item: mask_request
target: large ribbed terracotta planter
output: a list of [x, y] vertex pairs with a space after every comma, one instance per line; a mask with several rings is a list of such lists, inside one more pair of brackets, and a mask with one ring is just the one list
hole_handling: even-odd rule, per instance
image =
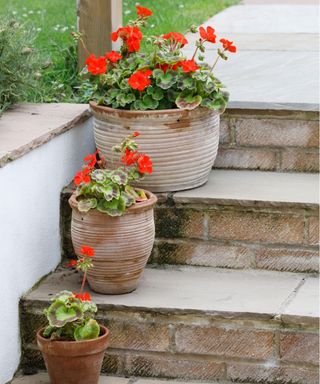
[[37, 344], [43, 356], [50, 380], [50, 384], [98, 384], [104, 354], [108, 344], [109, 332], [107, 328], [100, 325], [101, 335], [96, 339], [81, 341], [53, 341], [42, 337], [44, 328], [40, 329], [37, 334]]
[[77, 202], [74, 194], [68, 201], [72, 209], [71, 235], [76, 254], [80, 256], [79, 252], [82, 245], [86, 245], [94, 247], [95, 253], [93, 260], [93, 266], [88, 272], [87, 276], [90, 287], [97, 292], [107, 294], [121, 294], [131, 292], [137, 288], [139, 280], [142, 275], [148, 259], [151, 253], [154, 241], [155, 231], [153, 208], [157, 200], [156, 196], [149, 192], [145, 191], [149, 199], [136, 204], [126, 209], [125, 214], [119, 217], [113, 217], [95, 210], [91, 210], [87, 213], [80, 212], [77, 208]]
[[141, 134], [136, 140], [139, 145], [139, 151], [150, 156], [154, 165], [154, 172], [138, 184], [143, 188], [155, 192], [175, 191], [195, 188], [207, 182], [212, 167], [217, 154], [219, 139], [219, 125], [220, 117], [219, 112], [200, 107], [190, 111], [177, 109], [153, 111], [134, 111], [114, 109], [108, 107], [100, 106], [91, 101], [90, 105], [93, 113], [94, 136], [97, 147], [109, 161], [112, 156], [110, 149], [121, 141], [127, 134], [137, 131]]

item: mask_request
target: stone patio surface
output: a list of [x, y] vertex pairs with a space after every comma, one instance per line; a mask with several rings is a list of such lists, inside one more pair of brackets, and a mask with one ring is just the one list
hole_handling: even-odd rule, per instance
[[[309, 1], [268, 1], [248, 0], [242, 4], [228, 8], [204, 23], [205, 27], [209, 25], [214, 27], [219, 38], [225, 37], [233, 41], [239, 50], [236, 54], [228, 53], [229, 58], [227, 62], [220, 61], [216, 67], [215, 74], [227, 87], [230, 92], [230, 106], [237, 105], [245, 103], [249, 109], [252, 103], [260, 103], [264, 108], [275, 109], [287, 109], [318, 110], [319, 96], [318, 90], [319, 78], [318, 58], [319, 44], [318, 30], [319, 32], [319, 9], [315, 2]], [[216, 54], [217, 45], [207, 44], [206, 60], [212, 63]], [[190, 44], [186, 46], [185, 51], [188, 56], [192, 55], [193, 49], [189, 49]], [[188, 36], [190, 42], [195, 39], [195, 35]]]

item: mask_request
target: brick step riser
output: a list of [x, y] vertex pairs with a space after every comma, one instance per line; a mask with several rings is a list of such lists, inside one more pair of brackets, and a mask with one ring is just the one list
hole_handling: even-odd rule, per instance
[[[110, 347], [105, 357], [102, 372], [116, 375], [198, 380], [229, 380], [233, 382], [247, 382], [275, 384], [316, 384], [318, 379], [317, 363], [318, 336], [316, 324], [284, 324], [274, 319], [264, 319], [244, 316], [236, 320], [232, 318], [227, 319], [208, 314], [190, 313], [167, 313], [152, 311], [117, 310], [99, 307], [98, 321], [108, 326], [111, 332]], [[35, 331], [44, 324], [43, 308], [38, 302], [21, 302], [22, 367], [29, 372], [35, 369], [45, 369], [42, 357], [35, 344]]]
[[221, 122], [219, 152], [213, 168], [224, 169], [242, 169], [287, 172], [319, 172], [319, 119], [318, 114], [314, 112], [284, 111], [270, 111], [229, 109], [222, 115]]
[[[156, 240], [152, 255], [149, 262], [155, 264], [193, 265], [215, 267], [242, 269], [260, 269], [297, 272], [317, 272], [319, 268], [318, 239], [318, 211], [314, 208], [309, 209], [278, 207], [268, 208], [215, 205], [174, 205], [169, 201], [159, 203], [155, 211], [156, 223]], [[66, 189], [62, 194], [61, 201], [61, 222], [62, 252], [64, 257], [72, 257], [74, 253], [71, 240], [70, 229], [71, 211], [68, 204], [70, 190]]]

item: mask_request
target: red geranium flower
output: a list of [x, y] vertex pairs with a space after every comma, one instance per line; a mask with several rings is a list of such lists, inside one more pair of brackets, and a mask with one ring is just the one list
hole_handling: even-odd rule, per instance
[[127, 147], [124, 156], [121, 158], [122, 162], [128, 166], [132, 165], [132, 164], [136, 163], [139, 157], [139, 155], [137, 151], [130, 151]]
[[164, 63], [162, 64], [156, 64], [156, 66], [154, 67], [161, 69], [165, 74], [168, 69], [170, 64]]
[[108, 52], [105, 56], [105, 58], [109, 60], [110, 62], [115, 63], [119, 60], [122, 59], [122, 54], [121, 56], [118, 52], [114, 51], [110, 51], [112, 52]]
[[102, 74], [106, 73], [106, 60], [104, 56], [98, 57], [98, 58], [94, 56], [96, 55], [91, 54], [86, 60], [87, 67], [88, 71], [94, 75]]
[[151, 174], [152, 172], [152, 162], [149, 156], [145, 155], [140, 155], [138, 159], [138, 169], [140, 173], [147, 173]]
[[70, 260], [70, 262], [66, 264], [66, 267], [73, 267], [77, 265], [77, 260]]
[[237, 49], [233, 44], [234, 43], [226, 39], [222, 38], [221, 40], [220, 38], [220, 42], [222, 43], [224, 49], [232, 53], [235, 53]]
[[87, 155], [84, 159], [85, 162], [88, 162], [87, 167], [90, 168], [94, 168], [94, 167], [97, 162], [96, 156], [98, 152], [99, 151], [97, 151], [92, 154]]
[[119, 37], [124, 41], [128, 48], [129, 53], [130, 52], [134, 52], [139, 51], [140, 47], [140, 42], [142, 38], [142, 33], [138, 27], [126, 26], [127, 27], [122, 27], [117, 30], [117, 31], [112, 33], [111, 36], [112, 41], [116, 41]]
[[80, 294], [74, 293], [73, 293], [75, 297], [76, 298], [82, 301], [91, 301], [91, 295], [87, 292], [82, 293], [84, 294], [78, 293]]
[[136, 137], [140, 136], [140, 133], [136, 131], [135, 132], [134, 131], [132, 135], [134, 136], [132, 137]]
[[184, 35], [178, 32], [170, 32], [168, 33], [163, 35], [162, 37], [165, 39], [174, 40], [172, 41], [177, 42], [179, 43], [183, 46], [187, 44], [188, 42]]
[[140, 91], [142, 91], [151, 84], [151, 80], [148, 78], [151, 76], [152, 72], [151, 70], [145, 70], [143, 71], [137, 71], [131, 75], [129, 79], [128, 80], [128, 84], [132, 87], [130, 88], [136, 89]]
[[203, 40], [208, 41], [212, 43], [215, 43], [216, 41], [216, 35], [214, 34], [215, 30], [212, 27], [208, 26], [206, 30], [202, 27], [199, 28], [200, 35]]
[[89, 174], [91, 170], [88, 168], [86, 168], [77, 172], [74, 178], [74, 184], [77, 185], [81, 184], [82, 183], [88, 184], [91, 180], [90, 176]]
[[195, 64], [194, 60], [184, 60], [186, 61], [181, 61], [175, 64], [172, 68], [175, 70], [179, 67], [181, 67], [183, 71], [183, 72], [187, 73], [189, 72], [193, 72], [199, 69], [200, 68], [199, 66]]
[[150, 9], [142, 7], [138, 5], [136, 6], [137, 14], [138, 16], [143, 17], [147, 17], [152, 16], [153, 13], [152, 12]]
[[80, 253], [88, 257], [93, 257], [94, 255], [94, 249], [92, 247], [88, 246], [81, 246]]

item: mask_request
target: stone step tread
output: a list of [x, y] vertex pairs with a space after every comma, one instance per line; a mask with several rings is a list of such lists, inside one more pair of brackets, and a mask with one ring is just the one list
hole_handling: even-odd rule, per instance
[[88, 119], [91, 115], [87, 104], [54, 103], [50, 104], [37, 104], [27, 103], [18, 105], [7, 111], [1, 119], [0, 140], [0, 168], [12, 161], [22, 156], [72, 128], [76, 125]]
[[[121, 309], [125, 308], [136, 309], [153, 312], [157, 311], [180, 314], [185, 313], [208, 314], [231, 318], [275, 319], [290, 323], [317, 324], [319, 315], [319, 282], [316, 276], [284, 272], [277, 272], [250, 270], [230, 270], [195, 267], [179, 267], [171, 268], [167, 267], [161, 269], [147, 268], [136, 291], [129, 294], [112, 296], [92, 292], [92, 298], [100, 308], [105, 310], [117, 308]], [[26, 303], [44, 303], [51, 299], [55, 293], [63, 289], [74, 291], [79, 291], [79, 274], [75, 271], [66, 270], [61, 268], [47, 277], [32, 291], [25, 298]]]
[[[99, 380], [99, 384], [175, 384], [173, 383], [180, 384], [186, 383], [191, 384], [196, 384], [205, 383], [204, 381], [166, 380], [157, 379], [149, 378], [137, 378], [139, 377], [129, 378], [110, 376], [101, 375]], [[20, 376], [16, 377], [10, 384], [50, 384], [49, 379], [47, 373], [42, 372], [34, 375]], [[210, 384], [214, 384], [216, 383], [211, 381]]]
[[315, 174], [299, 173], [287, 173], [238, 170], [213, 170], [210, 175], [208, 183], [203, 186], [196, 189], [174, 193], [173, 200], [177, 203], [185, 203], [224, 204], [255, 205], [290, 206], [288, 205], [316, 207], [319, 202], [319, 175]]

